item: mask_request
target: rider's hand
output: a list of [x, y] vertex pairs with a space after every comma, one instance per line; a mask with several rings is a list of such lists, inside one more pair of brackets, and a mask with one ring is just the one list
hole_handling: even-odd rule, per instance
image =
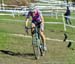
[[25, 26], [25, 30], [28, 35], [28, 27]]
[[25, 29], [28, 29], [27, 25], [26, 27], [25, 25]]

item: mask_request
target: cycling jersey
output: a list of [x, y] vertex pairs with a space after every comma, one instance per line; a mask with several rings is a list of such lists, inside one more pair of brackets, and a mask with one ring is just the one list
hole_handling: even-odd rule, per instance
[[28, 12], [27, 17], [28, 19], [31, 15], [32, 19], [32, 22], [37, 22], [41, 21], [41, 17], [42, 15], [39, 9], [35, 8], [34, 11], [35, 12], [30, 11]]

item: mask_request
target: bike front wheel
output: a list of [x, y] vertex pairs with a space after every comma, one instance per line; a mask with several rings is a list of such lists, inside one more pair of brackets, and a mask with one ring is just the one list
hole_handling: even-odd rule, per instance
[[40, 57], [40, 39], [38, 38], [33, 37], [32, 46], [33, 44], [33, 49], [35, 57], [35, 59], [39, 59]]

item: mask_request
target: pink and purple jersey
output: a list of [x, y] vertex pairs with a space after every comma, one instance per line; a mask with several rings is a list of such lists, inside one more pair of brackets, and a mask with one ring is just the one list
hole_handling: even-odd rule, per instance
[[27, 17], [28, 19], [31, 15], [32, 19], [32, 22], [37, 21], [37, 22], [41, 21], [41, 15], [42, 15], [39, 9], [36, 8], [35, 7], [34, 12], [29, 11], [27, 15]]

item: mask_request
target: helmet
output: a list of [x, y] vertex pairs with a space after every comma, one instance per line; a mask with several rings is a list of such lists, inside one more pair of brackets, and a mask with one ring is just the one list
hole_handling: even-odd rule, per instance
[[29, 10], [32, 12], [34, 12], [35, 6], [35, 4], [29, 4]]

